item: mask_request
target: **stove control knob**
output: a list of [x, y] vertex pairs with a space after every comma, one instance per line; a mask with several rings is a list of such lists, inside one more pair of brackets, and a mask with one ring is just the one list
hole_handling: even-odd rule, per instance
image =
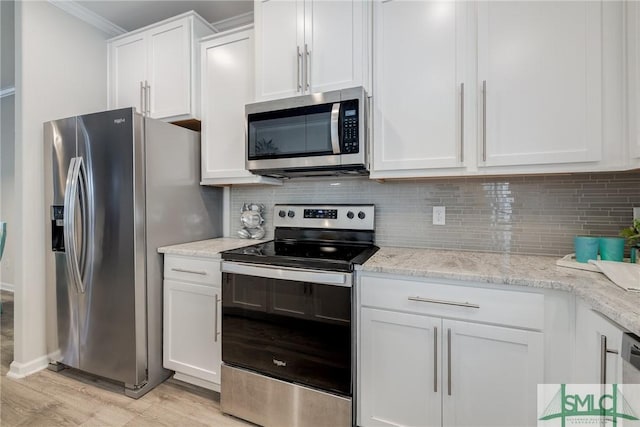
[[352, 211], [348, 211], [347, 213], [347, 217], [350, 219], [353, 219], [354, 217], [354, 213]]
[[293, 218], [295, 216], [295, 212], [293, 210], [289, 210], [287, 214], [289, 218]]
[[365, 213], [362, 211], [361, 210], [358, 214], [358, 218], [362, 220], [363, 219], [366, 217]]
[[284, 218], [286, 216], [286, 212], [284, 210], [280, 210], [278, 214], [280, 218]]

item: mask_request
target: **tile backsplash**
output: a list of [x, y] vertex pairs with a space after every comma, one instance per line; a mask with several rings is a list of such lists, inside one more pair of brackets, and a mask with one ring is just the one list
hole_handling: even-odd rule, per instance
[[[255, 202], [265, 204], [267, 238], [273, 238], [273, 205], [277, 203], [325, 203], [346, 204], [351, 203], [376, 204], [376, 243], [381, 246], [397, 246], [492, 251], [560, 256], [573, 252], [573, 236], [581, 235], [616, 236], [622, 227], [630, 226], [632, 219], [632, 207], [640, 207], [640, 172], [627, 173], [601, 173], [564, 175], [455, 178], [385, 182], [381, 183], [364, 178], [302, 179], [291, 180], [278, 187], [251, 186], [231, 188], [231, 232], [234, 236], [240, 227], [239, 214], [244, 202]], [[446, 225], [432, 225], [432, 206], [446, 206]]]

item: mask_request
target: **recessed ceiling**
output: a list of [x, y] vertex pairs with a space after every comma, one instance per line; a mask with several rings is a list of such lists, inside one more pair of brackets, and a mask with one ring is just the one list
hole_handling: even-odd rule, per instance
[[128, 1], [114, 0], [110, 1], [98, 0], [75, 0], [78, 4], [103, 17], [127, 31], [131, 31], [157, 22], [191, 10], [195, 11], [210, 23], [216, 22], [253, 11], [253, 0], [219, 0], [197, 1], [163, 0], [140, 0]]

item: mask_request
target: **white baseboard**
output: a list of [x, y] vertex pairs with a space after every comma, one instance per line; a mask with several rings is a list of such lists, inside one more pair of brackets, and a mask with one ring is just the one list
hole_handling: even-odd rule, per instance
[[15, 361], [11, 362], [9, 372], [7, 373], [7, 377], [17, 379], [23, 378], [30, 375], [35, 373], [44, 369], [48, 366], [49, 362], [49, 357], [46, 355], [25, 363], [20, 363]]
[[220, 385], [213, 383], [209, 381], [200, 379], [187, 374], [180, 373], [176, 371], [173, 377], [174, 379], [195, 385], [201, 387], [218, 392], [220, 392]]
[[0, 282], [0, 290], [9, 292], [13, 293], [15, 292], [15, 288], [13, 284], [8, 283], [4, 282]]

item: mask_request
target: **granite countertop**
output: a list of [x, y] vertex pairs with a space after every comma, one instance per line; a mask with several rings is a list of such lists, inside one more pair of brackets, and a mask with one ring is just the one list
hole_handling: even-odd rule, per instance
[[[441, 279], [552, 289], [571, 292], [585, 301], [594, 309], [635, 334], [640, 336], [640, 293], [627, 292], [611, 282], [603, 274], [557, 266], [555, 257], [501, 253], [389, 247], [382, 248], [358, 269], [367, 272], [386, 273], [424, 278]], [[217, 258], [220, 252], [259, 243], [265, 240], [230, 238], [216, 238], [200, 241], [162, 247], [157, 252], [168, 254]]]
[[360, 267], [362, 271], [394, 274], [426, 278], [443, 279], [553, 289], [571, 292], [591, 305], [594, 309], [635, 334], [640, 336], [640, 294], [626, 291], [614, 284], [604, 274], [556, 266], [557, 257], [520, 255], [500, 253], [383, 247]]
[[158, 248], [158, 252], [167, 254], [191, 256], [206, 257], [217, 258], [220, 252], [260, 243], [266, 240], [243, 239], [237, 238], [215, 238], [206, 240], [168, 246]]

